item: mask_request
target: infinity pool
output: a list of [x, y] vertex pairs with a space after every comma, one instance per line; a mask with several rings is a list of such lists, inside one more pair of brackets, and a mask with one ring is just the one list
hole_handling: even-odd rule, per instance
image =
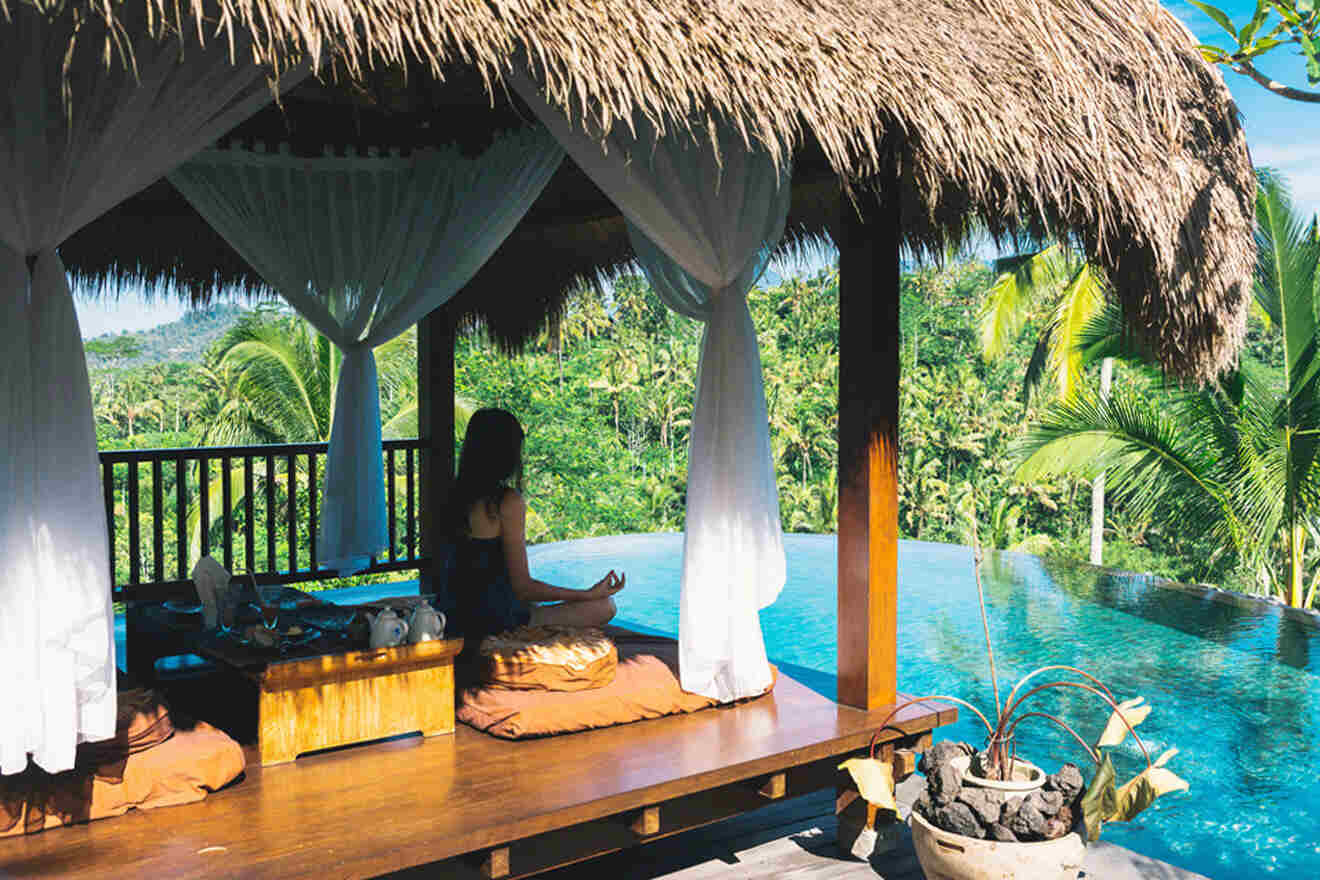
[[[1169, 766], [1190, 783], [1190, 793], [1167, 796], [1131, 824], [1108, 824], [1103, 839], [1212, 877], [1250, 877], [1268, 873], [1294, 877], [1320, 877], [1320, 789], [1314, 781], [1320, 758], [1320, 631], [1265, 604], [1243, 607], [1164, 587], [1148, 576], [1107, 574], [1087, 567], [1058, 566], [1021, 554], [989, 553], [983, 571], [1001, 686], [1046, 663], [1063, 662], [1095, 673], [1121, 698], [1142, 695], [1156, 708], [1139, 730], [1154, 755], [1173, 745], [1181, 750]], [[969, 551], [966, 547], [906, 541], [899, 546], [899, 689], [908, 692], [950, 692], [994, 713]], [[629, 586], [617, 596], [620, 622], [677, 634], [682, 535], [657, 534], [584, 539], [529, 548], [533, 576], [563, 586], [587, 586], [611, 567], [626, 572]], [[769, 654], [786, 672], [833, 698], [836, 672], [836, 543], [833, 536], [786, 535], [788, 582], [779, 600], [760, 614]], [[1028, 719], [1019, 730], [1020, 749], [1050, 768], [1072, 759], [1090, 776], [1084, 755], [1066, 734]], [[1108, 711], [1091, 696], [1071, 690], [1042, 701], [1039, 708], [1080, 720], [1082, 737], [1095, 739]], [[1121, 782], [1144, 766], [1130, 737], [1116, 758]], [[941, 735], [980, 742], [985, 738], [971, 712]]]

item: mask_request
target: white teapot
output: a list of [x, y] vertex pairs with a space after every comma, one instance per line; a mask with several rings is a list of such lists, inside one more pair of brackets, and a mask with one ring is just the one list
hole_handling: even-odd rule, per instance
[[370, 623], [370, 647], [374, 649], [397, 646], [403, 643], [409, 630], [409, 624], [403, 620], [391, 609], [387, 608], [374, 615], [367, 615]]
[[446, 622], [445, 615], [431, 607], [427, 601], [421, 601], [414, 609], [408, 620], [408, 640], [411, 643], [442, 639]]

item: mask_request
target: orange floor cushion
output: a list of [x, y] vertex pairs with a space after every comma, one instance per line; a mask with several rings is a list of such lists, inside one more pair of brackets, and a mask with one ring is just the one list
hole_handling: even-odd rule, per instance
[[[31, 833], [55, 827], [122, 815], [132, 808], [147, 809], [196, 802], [240, 776], [246, 762], [240, 745], [224, 733], [200, 721], [189, 730], [175, 729], [165, 707], [151, 702], [121, 715], [116, 740], [79, 745], [76, 769], [52, 775], [32, 766], [22, 773], [0, 778], [0, 837]], [[121, 708], [134, 697], [121, 693]]]
[[716, 700], [683, 691], [679, 683], [677, 642], [673, 638], [644, 635], [609, 626], [604, 631], [613, 640], [619, 656], [613, 680], [600, 687], [567, 692], [536, 690], [515, 690], [484, 684], [474, 685], [461, 689], [456, 715], [460, 721], [486, 733], [509, 739], [559, 734], [610, 726], [674, 714], [695, 712], [716, 705]]
[[618, 655], [614, 642], [599, 628], [549, 625], [525, 625], [500, 634], [485, 637], [480, 643], [477, 660], [479, 680], [488, 685], [507, 689], [564, 692], [600, 688], [612, 682], [617, 671]]

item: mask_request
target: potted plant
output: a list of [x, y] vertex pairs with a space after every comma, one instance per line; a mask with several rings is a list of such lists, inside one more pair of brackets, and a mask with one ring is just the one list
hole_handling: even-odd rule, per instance
[[[968, 709], [982, 722], [988, 736], [982, 749], [965, 743], [940, 742], [924, 754], [918, 768], [926, 777], [926, 789], [914, 804], [909, 819], [917, 855], [926, 877], [966, 880], [985, 878], [1077, 878], [1087, 843], [1097, 839], [1104, 822], [1130, 820], [1163, 794], [1188, 788], [1187, 783], [1164, 766], [1178, 751], [1172, 748], [1153, 759], [1135, 729], [1152, 711], [1141, 697], [1120, 701], [1097, 677], [1065, 663], [1045, 665], [1023, 676], [1001, 702], [981, 578], [982, 553], [973, 527], [974, 570], [995, 703], [994, 722], [968, 701], [944, 693], [904, 700], [881, 722], [880, 731], [906, 706], [931, 701], [951, 702]], [[1073, 737], [1096, 770], [1087, 784], [1078, 766], [1069, 762], [1052, 775], [1015, 753], [1016, 727], [1028, 719], [1055, 724]], [[1110, 709], [1109, 721], [1092, 745], [1067, 720], [1035, 708], [1032, 701], [1037, 695], [1064, 687], [1085, 692]], [[891, 763], [876, 759], [873, 752], [870, 758], [854, 758], [839, 765], [850, 772], [873, 816], [877, 808], [898, 812]], [[1121, 744], [1130, 733], [1146, 760], [1146, 768], [1122, 786], [1116, 786], [1116, 774], [1108, 750]]]

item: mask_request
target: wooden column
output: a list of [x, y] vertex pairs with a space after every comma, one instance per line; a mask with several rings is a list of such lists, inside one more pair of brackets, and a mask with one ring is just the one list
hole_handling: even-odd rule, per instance
[[448, 501], [455, 473], [454, 447], [455, 427], [454, 402], [455, 378], [454, 366], [455, 348], [455, 327], [452, 312], [446, 307], [441, 307], [428, 314], [418, 325], [417, 363], [418, 375], [418, 421], [419, 439], [425, 441], [421, 461], [419, 518], [421, 533], [421, 553], [429, 558], [434, 552], [438, 515], [442, 515]]
[[896, 192], [858, 194], [855, 202], [842, 196], [836, 237], [839, 253], [839, 339], [838, 480], [838, 702], [870, 711], [896, 701], [897, 460], [899, 377], [900, 222]]

